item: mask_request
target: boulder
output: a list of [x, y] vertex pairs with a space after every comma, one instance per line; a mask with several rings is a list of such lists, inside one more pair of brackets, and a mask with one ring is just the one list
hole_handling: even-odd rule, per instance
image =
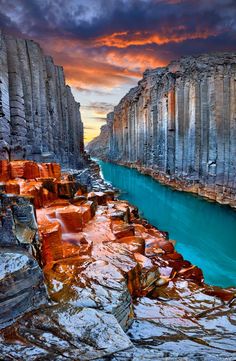
[[[81, 308], [69, 305], [59, 305], [57, 306], [44, 308], [35, 312], [28, 314], [17, 321], [12, 328], [6, 328], [0, 337], [0, 345], [1, 357], [5, 360], [27, 360], [31, 361], [48, 360], [56, 361], [69, 360], [73, 361], [76, 360], [84, 361], [97, 360], [102, 357], [109, 358], [118, 352], [132, 348], [133, 345], [116, 320], [114, 316], [101, 311], [90, 308]], [[10, 341], [8, 334], [12, 334]]]
[[26, 252], [22, 250], [11, 248], [0, 248], [0, 329], [15, 321], [16, 318], [29, 311], [38, 308], [47, 303], [47, 295], [43, 280], [43, 274], [36, 260]]

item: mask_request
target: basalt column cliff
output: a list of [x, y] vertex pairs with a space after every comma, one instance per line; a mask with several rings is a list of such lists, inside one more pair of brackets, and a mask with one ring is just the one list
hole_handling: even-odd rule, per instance
[[236, 178], [236, 53], [227, 53], [183, 58], [179, 61], [173, 62], [167, 67], [146, 71], [142, 80], [121, 101], [114, 111], [114, 119], [110, 134], [110, 148], [108, 156], [110, 160], [133, 166], [169, 184], [207, 196], [220, 202], [229, 203], [235, 202]]
[[80, 116], [79, 103], [76, 103], [69, 87], [65, 83], [63, 68], [55, 65], [52, 58], [44, 55], [39, 45], [33, 41], [13, 38], [0, 32], [0, 159], [30, 159], [40, 161], [57, 161], [65, 166], [78, 167], [83, 163], [83, 127]]

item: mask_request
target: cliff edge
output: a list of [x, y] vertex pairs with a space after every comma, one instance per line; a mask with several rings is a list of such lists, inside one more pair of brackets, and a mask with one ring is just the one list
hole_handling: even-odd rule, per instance
[[66, 85], [63, 68], [54, 64], [53, 59], [49, 56], [45, 56], [39, 45], [31, 40], [17, 39], [0, 31], [0, 159], [29, 159], [39, 161], [56, 161], [65, 166], [77, 168], [84, 163], [83, 126], [80, 114], [80, 104], [74, 100], [70, 87]]

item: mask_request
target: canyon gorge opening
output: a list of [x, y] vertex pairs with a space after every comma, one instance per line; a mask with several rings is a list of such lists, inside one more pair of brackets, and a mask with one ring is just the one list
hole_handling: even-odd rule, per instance
[[[84, 147], [84, 129], [79, 106], [66, 82], [63, 68], [54, 64], [52, 57], [46, 56], [37, 42], [7, 35], [1, 30], [0, 37], [0, 288], [0, 360], [52, 361], [79, 360], [117, 361], [196, 360], [236, 360], [236, 290], [234, 282], [233, 238], [236, 217], [236, 53], [228, 52], [185, 57], [171, 63], [167, 66], [145, 71], [142, 78], [107, 116], [107, 124], [102, 126], [101, 134]], [[217, 272], [218, 257], [229, 255], [230, 267], [224, 273], [228, 275], [227, 284], [220, 281], [208, 284], [200, 267], [191, 260], [191, 246], [193, 227], [189, 228], [184, 218], [192, 217], [190, 224], [197, 221], [198, 212], [203, 212], [201, 222], [218, 221], [218, 231], [214, 235], [212, 253], [220, 242], [211, 271]], [[190, 257], [186, 259], [172, 235], [172, 225], [167, 227], [174, 220], [181, 223], [187, 235], [184, 245]], [[144, 218], [136, 206], [144, 198], [151, 210]], [[209, 201], [218, 203], [220, 218], [210, 205]], [[186, 201], [190, 204], [187, 212], [178, 212]], [[165, 196], [163, 201], [157, 187], [163, 187]], [[207, 244], [200, 256], [207, 258]], [[132, 170], [127, 168], [135, 168], [139, 173], [130, 177]], [[119, 34], [106, 41], [119, 41]], [[229, 234], [232, 239], [229, 247], [226, 238]], [[181, 207], [180, 194], [185, 196]], [[96, 162], [91, 156], [104, 160]], [[174, 191], [188, 192], [174, 195]], [[135, 184], [137, 176], [142, 183]]]

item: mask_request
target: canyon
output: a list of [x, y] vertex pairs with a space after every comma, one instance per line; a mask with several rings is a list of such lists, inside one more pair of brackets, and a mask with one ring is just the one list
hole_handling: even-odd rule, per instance
[[[86, 361], [91, 360], [106, 361], [207, 360], [235, 360], [236, 350], [236, 290], [234, 286], [226, 289], [206, 284], [201, 269], [184, 258], [175, 248], [175, 241], [169, 238], [168, 232], [158, 229], [140, 216], [137, 208], [126, 201], [118, 199], [118, 192], [101, 178], [99, 166], [84, 152], [83, 129], [79, 107], [65, 81], [63, 68], [55, 65], [52, 58], [44, 55], [38, 44], [30, 40], [17, 39], [0, 32], [0, 285], [0, 360], [53, 361]], [[233, 137], [235, 128], [226, 126], [228, 117], [218, 130], [223, 134], [224, 159], [213, 156], [206, 161], [206, 150], [189, 129], [189, 136], [184, 137], [184, 129], [178, 130], [179, 137], [176, 146], [180, 153], [174, 155], [172, 147], [175, 131], [161, 128], [167, 125], [168, 114], [175, 114], [174, 108], [167, 106], [167, 99], [174, 106], [175, 92], [169, 89], [178, 79], [178, 62], [173, 76], [168, 78], [164, 70], [148, 71], [138, 87], [133, 90], [108, 117], [108, 124], [103, 128], [102, 151], [100, 145], [101, 137], [92, 143], [98, 156], [129, 164], [133, 162], [145, 171], [149, 169], [171, 175], [176, 164], [178, 177], [185, 177], [188, 169], [192, 182], [198, 180], [197, 160], [193, 156], [197, 147], [201, 147], [201, 162], [214, 173], [209, 182], [217, 186], [220, 194], [224, 191], [231, 200], [235, 190], [232, 175], [235, 159], [228, 155], [235, 145], [232, 141], [227, 149], [228, 134]], [[163, 111], [164, 123], [158, 122], [160, 130], [155, 144], [148, 141], [150, 129], [157, 135], [157, 128], [149, 127], [150, 94], [157, 95], [152, 86], [157, 76], [167, 78], [164, 100], [158, 103]], [[192, 101], [198, 99], [191, 84], [191, 91], [183, 83], [177, 93], [178, 105], [187, 118], [183, 94], [192, 94]], [[145, 124], [139, 125], [132, 109], [134, 98], [138, 105], [135, 109], [146, 115]], [[181, 139], [192, 145], [185, 164], [183, 160], [186, 152]], [[226, 69], [234, 74], [233, 58], [229, 56]], [[232, 96], [225, 89], [222, 102]], [[210, 70], [214, 72], [214, 64], [207, 58]], [[210, 139], [208, 128], [200, 131]], [[191, 102], [193, 123], [195, 109]], [[202, 72], [207, 74], [208, 68], [202, 66]], [[171, 132], [166, 143], [165, 132]], [[235, 87], [230, 76], [231, 91]], [[189, 161], [196, 168], [190, 169]], [[152, 115], [157, 116], [156, 107]], [[138, 134], [138, 144], [134, 139]]]
[[110, 117], [106, 127], [102, 129], [101, 135], [96, 139], [96, 148], [93, 143], [87, 145], [88, 151], [94, 156], [114, 162], [136, 168], [143, 173], [150, 175], [154, 178], [177, 189], [189, 191], [222, 203], [236, 206], [236, 105], [236, 53], [220, 53], [181, 58], [179, 61], [173, 61], [167, 67], [144, 71], [143, 78], [120, 102], [114, 109], [112, 121]]

